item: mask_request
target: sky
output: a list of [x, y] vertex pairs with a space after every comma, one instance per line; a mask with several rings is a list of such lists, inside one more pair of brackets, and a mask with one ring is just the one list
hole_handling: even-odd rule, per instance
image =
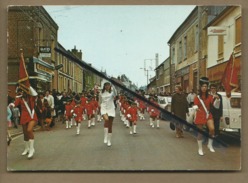
[[47, 11], [59, 27], [58, 34], [58, 41], [65, 49], [70, 50], [75, 47], [83, 53], [83, 60], [99, 70], [106, 71], [108, 76], [116, 77], [120, 75], [124, 74], [135, 84], [139, 87], [147, 84], [147, 72], [144, 72], [144, 68], [148, 70], [148, 78], [155, 76], [155, 55], [159, 54], [159, 64], [169, 57], [169, 47], [167, 43], [171, 37], [196, 6], [188, 5], [111, 5], [98, 5], [94, 6], [84, 5], [78, 6], [43, 6]]

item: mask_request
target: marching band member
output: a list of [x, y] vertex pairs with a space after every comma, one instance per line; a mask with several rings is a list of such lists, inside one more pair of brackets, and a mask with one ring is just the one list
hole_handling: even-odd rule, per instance
[[77, 101], [75, 98], [75, 102], [76, 104], [73, 110], [73, 114], [76, 124], [76, 134], [79, 135], [80, 133], [81, 122], [83, 121], [83, 116], [82, 118], [83, 114], [83, 110], [84, 110], [82, 106], [81, 105], [80, 97]]
[[[197, 127], [201, 130], [202, 130], [204, 125], [208, 125], [207, 126], [209, 130], [209, 134], [210, 138], [208, 140], [208, 144], [207, 146], [211, 152], [215, 152], [212, 145], [213, 144], [214, 132], [214, 123], [212, 114], [210, 112], [210, 107], [212, 104], [215, 108], [219, 108], [220, 104], [220, 99], [218, 95], [213, 96], [208, 93], [208, 89], [209, 81], [207, 77], [201, 77], [199, 81], [200, 87], [199, 94], [194, 100], [194, 104], [193, 108], [196, 110], [195, 121], [194, 121]], [[198, 154], [202, 156], [203, 155], [204, 155], [202, 147], [202, 134], [198, 133], [197, 139], [198, 147]]]
[[134, 134], [138, 133], [136, 131], [137, 126], [138, 112], [137, 106], [136, 102], [132, 101], [130, 101], [131, 106], [128, 110], [127, 112], [127, 116], [129, 121], [130, 127], [130, 134]]
[[[159, 128], [159, 124], [160, 122], [159, 117], [160, 113], [159, 110], [151, 105], [150, 105], [148, 109], [148, 110], [150, 117], [150, 124], [153, 129], [154, 127], [154, 123], [156, 119], [157, 127], [158, 128]], [[155, 101], [153, 97], [150, 97], [150, 101], [157, 106], [160, 106]]]
[[100, 93], [100, 97], [101, 115], [103, 116], [104, 122], [104, 143], [107, 143], [107, 146], [111, 146], [112, 130], [113, 121], [116, 114], [115, 111], [114, 99], [117, 94], [117, 92], [114, 86], [110, 86], [112, 85], [108, 82], [104, 82], [102, 92]]

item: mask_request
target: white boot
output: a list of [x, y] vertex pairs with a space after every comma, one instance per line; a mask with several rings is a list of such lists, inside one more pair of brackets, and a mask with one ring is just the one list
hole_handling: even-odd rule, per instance
[[107, 143], [108, 141], [108, 128], [104, 128], [104, 143]]
[[80, 129], [81, 123], [78, 123], [77, 128], [76, 126], [77, 132], [76, 133], [77, 135], [80, 134]]
[[150, 119], [150, 125], [151, 127], [153, 123], [152, 122], [152, 118], [148, 118]]
[[91, 120], [88, 120], [88, 128], [92, 127], [91, 126]]
[[212, 145], [213, 143], [213, 139], [209, 138], [208, 141], [208, 145], [207, 146], [211, 152], [215, 152], [215, 150], [214, 150]]
[[28, 154], [29, 152], [29, 141], [24, 141], [25, 147], [25, 148], [22, 154], [23, 156]]
[[204, 155], [202, 147], [202, 140], [197, 140], [198, 146], [198, 154], [202, 156], [203, 155]]
[[137, 125], [134, 125], [133, 128], [133, 133], [136, 134], [137, 132], [136, 131]]
[[91, 125], [94, 126], [95, 126], [95, 118], [96, 117], [92, 118], [92, 122]]
[[130, 126], [130, 133], [132, 136], [133, 132], [133, 128], [134, 127]]
[[151, 127], [154, 128], [154, 121], [152, 119]]
[[126, 125], [127, 128], [131, 127], [130, 126], [129, 122], [130, 124], [129, 120], [127, 120]]
[[35, 151], [34, 146], [34, 139], [30, 139], [29, 142], [29, 152], [28, 157], [29, 159], [33, 157]]
[[107, 142], [107, 146], [111, 147], [109, 146], [111, 146], [111, 141], [112, 133], [108, 133], [108, 137], [107, 135], [108, 139]]
[[157, 128], [161, 127], [160, 126], [160, 120], [157, 120]]
[[73, 124], [72, 125], [72, 120], [71, 118], [69, 128], [71, 128]]
[[68, 129], [69, 125], [67, 124], [69, 124], [67, 120], [66, 123], [66, 129]]

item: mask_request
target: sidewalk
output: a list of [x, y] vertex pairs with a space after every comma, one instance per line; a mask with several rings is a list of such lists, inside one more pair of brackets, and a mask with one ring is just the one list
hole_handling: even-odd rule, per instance
[[[23, 130], [21, 125], [18, 125], [18, 128], [12, 127], [9, 128], [9, 132], [12, 138], [14, 138], [15, 137], [23, 134]], [[37, 125], [36, 125], [33, 130], [36, 131], [40, 130], [41, 128], [41, 126]]]

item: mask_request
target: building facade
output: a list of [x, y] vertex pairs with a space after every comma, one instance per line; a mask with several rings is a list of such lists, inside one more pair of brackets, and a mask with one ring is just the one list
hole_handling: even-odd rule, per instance
[[184, 91], [188, 92], [192, 89], [196, 90], [197, 86], [197, 82], [198, 78], [206, 74], [205, 69], [206, 71], [206, 53], [205, 49], [207, 44], [205, 37], [205, 32], [200, 29], [207, 24], [207, 15], [205, 9], [197, 7], [196, 6], [190, 14], [174, 33], [168, 42], [170, 46], [171, 70], [171, 76], [175, 80], [171, 79], [171, 91], [174, 91], [175, 85], [181, 85]]
[[209, 30], [211, 27], [216, 29], [216, 28], [225, 30], [222, 34], [218, 33], [214, 34], [209, 34], [208, 39], [208, 49], [207, 74], [211, 83], [215, 83], [221, 91], [221, 80], [224, 73], [225, 68], [230, 57], [233, 52], [235, 59], [235, 66], [238, 72], [239, 84], [239, 90], [241, 90], [241, 74], [240, 70], [241, 64], [241, 55], [242, 57], [241, 46], [242, 45], [241, 38], [241, 6], [231, 6], [225, 8], [219, 16], [214, 17], [205, 28]]
[[42, 6], [11, 6], [8, 10], [8, 87], [11, 91], [15, 91], [16, 85], [19, 79], [19, 67], [20, 49], [24, 50], [23, 51], [24, 57], [28, 72], [31, 85], [38, 91], [55, 88], [57, 79], [55, 73], [56, 55], [54, 49], [57, 43], [57, 38], [58, 26]]
[[169, 93], [171, 92], [170, 87], [170, 66], [170, 58], [168, 58], [163, 62], [156, 68], [155, 67], [156, 75], [156, 82], [157, 92], [159, 95], [159, 93], [163, 94], [165, 93]]

